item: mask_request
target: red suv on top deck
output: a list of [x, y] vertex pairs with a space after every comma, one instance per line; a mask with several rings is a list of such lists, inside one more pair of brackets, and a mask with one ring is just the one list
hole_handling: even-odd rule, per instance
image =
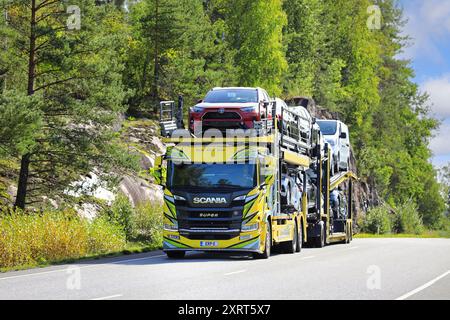
[[[190, 109], [189, 118], [189, 127], [192, 132], [197, 132], [197, 128], [200, 122], [204, 131], [211, 128], [223, 129], [249, 129], [254, 127], [254, 121], [260, 121], [266, 117], [266, 110], [270, 102], [270, 97], [264, 89], [258, 88], [229, 87], [227, 88], [215, 88], [208, 92], [205, 99]], [[267, 113], [270, 114], [270, 109]]]

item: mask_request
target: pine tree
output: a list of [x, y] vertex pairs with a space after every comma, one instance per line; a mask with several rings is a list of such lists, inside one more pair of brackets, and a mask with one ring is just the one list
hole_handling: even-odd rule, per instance
[[[21, 208], [40, 200], [42, 195], [48, 196], [54, 193], [63, 195], [62, 191], [69, 187], [70, 183], [95, 168], [112, 167], [120, 164], [109, 142], [113, 139], [112, 124], [116, 121], [118, 113], [123, 110], [122, 102], [124, 95], [120, 74], [122, 70], [122, 64], [117, 53], [124, 41], [122, 33], [121, 18], [112, 6], [96, 6], [92, 0], [77, 1], [81, 14], [81, 28], [77, 31], [77, 9], [68, 14], [65, 5], [59, 1], [41, 0], [23, 1], [1, 1], [1, 9], [8, 13], [7, 25], [1, 28], [1, 38], [8, 41], [8, 50], [14, 53], [16, 61], [2, 61], [13, 71], [10, 78], [19, 80], [8, 82], [0, 111], [4, 120], [8, 114], [17, 122], [15, 131], [11, 126], [9, 132], [2, 132], [2, 137], [15, 136], [16, 130], [25, 133], [24, 138], [17, 143], [16, 152], [20, 158], [20, 169], [15, 206]], [[33, 106], [28, 109], [22, 107], [15, 118], [10, 113], [12, 108], [17, 105], [24, 101], [23, 106]], [[75, 29], [68, 29], [73, 25]]]

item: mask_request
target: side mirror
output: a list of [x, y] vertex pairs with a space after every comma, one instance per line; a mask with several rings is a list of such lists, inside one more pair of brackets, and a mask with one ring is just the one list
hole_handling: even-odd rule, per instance
[[161, 186], [165, 186], [166, 181], [165, 180], [165, 173], [163, 169], [163, 156], [158, 156], [157, 158], [156, 156], [154, 168], [152, 170], [152, 174], [155, 180], [155, 183]]
[[342, 132], [340, 136], [341, 139], [346, 139], [347, 137], [347, 136], [346, 132]]
[[197, 104], [203, 103], [203, 99], [199, 99], [198, 101], [197, 99]]

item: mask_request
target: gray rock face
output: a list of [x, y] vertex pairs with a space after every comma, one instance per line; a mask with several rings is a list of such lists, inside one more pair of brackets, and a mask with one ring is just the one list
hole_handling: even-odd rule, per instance
[[121, 182], [119, 187], [120, 191], [124, 193], [129, 199], [132, 205], [136, 206], [145, 202], [158, 203], [162, 204], [163, 199], [163, 195], [161, 187], [149, 183], [143, 179], [135, 177], [125, 176]]

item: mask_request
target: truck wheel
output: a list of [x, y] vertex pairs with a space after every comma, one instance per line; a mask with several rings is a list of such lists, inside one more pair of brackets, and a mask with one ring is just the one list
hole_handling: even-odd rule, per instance
[[301, 252], [303, 240], [303, 228], [301, 223], [300, 225], [300, 229], [298, 230], [297, 237], [298, 237], [296, 246], [295, 251], [296, 252]]
[[286, 253], [292, 254], [299, 251], [296, 251], [298, 244], [298, 230], [297, 223], [295, 223], [294, 234], [293, 238], [291, 241], [283, 242], [283, 251]]
[[254, 253], [253, 256], [256, 259], [267, 259], [270, 257], [271, 251], [272, 238], [271, 231], [270, 222], [269, 220], [266, 224], [266, 235], [264, 252], [262, 253]]
[[320, 236], [315, 238], [314, 240], [315, 244], [315, 247], [320, 248], [324, 247], [325, 245], [324, 227], [322, 223], [321, 226]]
[[168, 258], [173, 259], [179, 259], [184, 258], [185, 254], [185, 251], [167, 251], [165, 252], [168, 257]]
[[346, 236], [345, 243], [348, 244], [349, 244], [351, 240], [351, 235], [350, 237], [351, 232], [351, 228], [348, 226], [347, 225], [346, 232]]

